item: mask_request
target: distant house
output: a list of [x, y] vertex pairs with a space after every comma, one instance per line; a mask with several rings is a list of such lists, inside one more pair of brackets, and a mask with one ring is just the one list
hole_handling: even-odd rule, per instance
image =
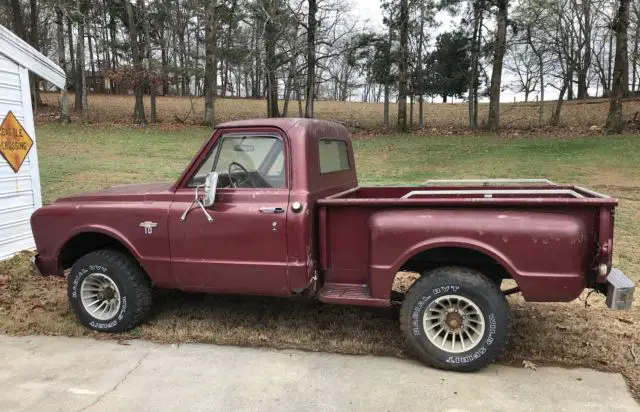
[[31, 100], [29, 77], [30, 71], [60, 88], [65, 87], [65, 74], [62, 69], [6, 28], [0, 24], [0, 216], [0, 260], [6, 259], [18, 252], [35, 247], [30, 225], [30, 215], [42, 205], [36, 138]]

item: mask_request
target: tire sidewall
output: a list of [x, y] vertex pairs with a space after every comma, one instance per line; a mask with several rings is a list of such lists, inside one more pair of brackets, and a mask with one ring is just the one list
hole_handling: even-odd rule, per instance
[[[485, 295], [475, 287], [451, 281], [442, 281], [432, 283], [424, 287], [416, 299], [410, 303], [409, 330], [408, 334], [413, 346], [439, 366], [449, 369], [468, 370], [475, 370], [493, 361], [503, 349], [508, 333], [508, 322], [502, 309], [504, 302], [499, 300], [499, 296]], [[485, 328], [482, 338], [476, 346], [465, 352], [453, 353], [442, 350], [429, 341], [423, 325], [424, 314], [430, 303], [441, 296], [456, 295], [465, 297], [475, 303], [481, 311], [484, 318]]]
[[[104, 261], [98, 263], [96, 258], [88, 256], [76, 262], [70, 273], [68, 284], [68, 295], [69, 301], [80, 322], [87, 327], [96, 330], [106, 332], [115, 332], [121, 329], [119, 326], [127, 323], [127, 319], [132, 312], [129, 298], [126, 292], [128, 289], [125, 281], [126, 277], [120, 275], [118, 268], [108, 262]], [[111, 318], [107, 320], [100, 320], [95, 318], [87, 311], [82, 302], [81, 297], [81, 288], [84, 281], [89, 275], [94, 273], [99, 273], [104, 275], [111, 279], [116, 285], [121, 298], [121, 304], [118, 312]]]

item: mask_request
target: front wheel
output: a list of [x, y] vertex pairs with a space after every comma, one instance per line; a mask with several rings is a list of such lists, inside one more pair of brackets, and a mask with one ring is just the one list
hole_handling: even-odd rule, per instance
[[502, 355], [511, 331], [511, 316], [509, 307], [503, 294], [494, 282], [475, 270], [459, 267], [441, 267], [426, 273], [414, 283], [407, 293], [401, 309], [401, 327], [409, 344], [421, 361], [437, 368], [460, 371], [474, 371], [486, 366]]
[[68, 296], [71, 307], [79, 321], [87, 328], [99, 331], [115, 333], [129, 330], [139, 325], [146, 319], [151, 308], [152, 300], [152, 288], [151, 283], [142, 269], [132, 257], [119, 251], [113, 250], [98, 250], [82, 257], [74, 264], [68, 278]]

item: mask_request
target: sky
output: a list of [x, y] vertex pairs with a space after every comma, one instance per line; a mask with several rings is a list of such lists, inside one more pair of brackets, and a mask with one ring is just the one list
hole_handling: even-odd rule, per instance
[[382, 13], [379, 4], [380, 4], [378, 0], [353, 0], [355, 8], [361, 16], [363, 19], [367, 19], [376, 26], [382, 27]]

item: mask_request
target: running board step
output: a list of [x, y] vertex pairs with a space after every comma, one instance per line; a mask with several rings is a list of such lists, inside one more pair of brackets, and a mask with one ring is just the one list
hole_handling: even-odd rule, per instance
[[391, 305], [389, 300], [373, 298], [370, 293], [368, 285], [350, 284], [326, 283], [319, 292], [319, 300], [325, 303], [336, 304], [385, 307]]

